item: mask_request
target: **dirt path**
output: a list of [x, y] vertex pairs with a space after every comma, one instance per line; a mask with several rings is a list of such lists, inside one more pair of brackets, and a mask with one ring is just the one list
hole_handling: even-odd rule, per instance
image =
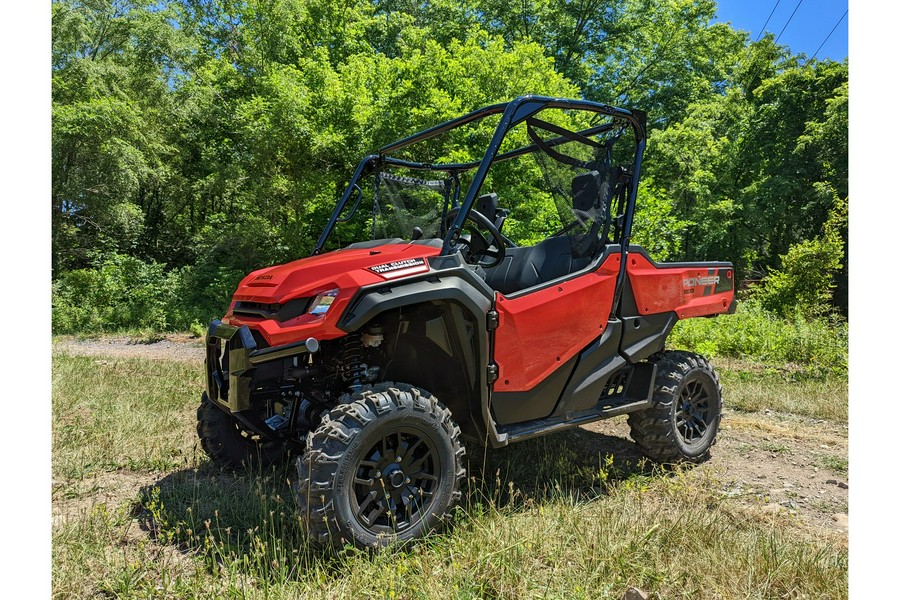
[[55, 338], [53, 345], [53, 353], [65, 353], [82, 356], [99, 356], [133, 358], [145, 358], [161, 360], [172, 360], [190, 362], [202, 362], [204, 358], [203, 341], [199, 338], [195, 338], [187, 334], [167, 334], [158, 337], [140, 338], [125, 336], [107, 336], [95, 338], [79, 338], [71, 336], [62, 336]]
[[[846, 424], [839, 424], [787, 414], [771, 413], [748, 413], [726, 410], [716, 444], [712, 450], [712, 459], [697, 469], [696, 476], [711, 475], [718, 482], [722, 495], [748, 505], [762, 512], [796, 517], [812, 530], [821, 528], [846, 533], [848, 508], [847, 447], [848, 430]], [[625, 417], [588, 424], [586, 430], [624, 439], [627, 445], [629, 429]]]
[[[834, 532], [847, 532], [848, 492], [847, 466], [848, 446], [848, 425], [788, 414], [769, 412], [740, 412], [726, 409], [712, 459], [697, 470], [699, 475], [712, 475], [720, 484], [722, 494], [763, 513], [771, 513], [796, 518], [812, 529], [821, 528]], [[53, 353], [114, 357], [136, 357], [201, 363], [203, 359], [202, 341], [181, 333], [156, 339], [143, 340], [121, 336], [90, 339], [63, 337], [55, 339]], [[579, 436], [576, 429], [568, 434], [578, 436], [578, 442], [596, 447], [584, 448], [585, 453], [610, 453], [632, 459], [638, 458], [634, 445], [630, 442], [625, 416], [584, 426], [583, 430], [597, 435], [590, 438]], [[144, 482], [139, 476], [132, 483], [125, 474], [83, 484], [84, 491], [117, 496], [133, 494]], [[54, 518], [58, 519], [72, 509], [83, 508], [83, 494], [75, 493], [71, 499], [54, 495]]]

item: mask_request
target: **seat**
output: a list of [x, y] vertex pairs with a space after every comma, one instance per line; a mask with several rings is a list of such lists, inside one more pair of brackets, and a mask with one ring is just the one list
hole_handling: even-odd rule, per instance
[[619, 179], [620, 172], [618, 168], [606, 168], [602, 174], [596, 170], [574, 177], [572, 183], [573, 213], [578, 220], [583, 223], [590, 223], [590, 230], [584, 234], [573, 237], [573, 255], [580, 258], [594, 256], [605, 242], [604, 238], [607, 234], [610, 208], [609, 204], [612, 197], [611, 191], [616, 189]]
[[498, 195], [495, 193], [489, 193], [481, 196], [477, 199], [476, 210], [494, 224], [498, 231], [502, 232], [503, 225], [509, 214], [509, 209], [498, 208]]
[[485, 269], [485, 281], [493, 289], [505, 295], [510, 294], [548, 282], [585, 268], [590, 262], [590, 257], [573, 257], [571, 240], [566, 236], [549, 237], [533, 246], [508, 248], [505, 259], [497, 266]]
[[572, 207], [575, 218], [585, 225], [590, 224], [589, 232], [578, 235], [559, 235], [548, 238], [533, 246], [508, 248], [503, 263], [485, 270], [485, 280], [491, 288], [506, 295], [540, 285], [583, 269], [597, 256], [604, 246], [609, 226], [611, 191], [616, 190], [621, 180], [621, 169], [606, 166], [601, 170], [593, 170], [574, 177], [572, 181]]

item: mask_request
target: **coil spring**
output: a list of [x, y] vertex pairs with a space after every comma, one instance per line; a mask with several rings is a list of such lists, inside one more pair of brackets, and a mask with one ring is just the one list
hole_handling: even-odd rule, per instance
[[360, 387], [366, 375], [366, 368], [362, 361], [363, 355], [363, 346], [358, 332], [347, 336], [342, 341], [340, 355], [340, 364], [339, 371], [343, 380], [354, 388]]

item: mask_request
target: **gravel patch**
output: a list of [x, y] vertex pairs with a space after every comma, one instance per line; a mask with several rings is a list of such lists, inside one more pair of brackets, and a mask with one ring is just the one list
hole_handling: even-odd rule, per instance
[[107, 336], [95, 338], [79, 338], [68, 336], [62, 336], [55, 339], [53, 345], [53, 353], [77, 355], [134, 358], [143, 358], [155, 360], [171, 360], [189, 362], [202, 362], [204, 358], [203, 340], [184, 334], [168, 334], [152, 338], [143, 338], [127, 336]]

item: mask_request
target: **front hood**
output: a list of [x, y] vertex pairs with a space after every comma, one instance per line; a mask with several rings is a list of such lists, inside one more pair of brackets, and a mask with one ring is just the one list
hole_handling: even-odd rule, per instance
[[363, 286], [403, 276], [427, 271], [427, 257], [439, 255], [440, 248], [419, 244], [406, 243], [402, 244], [388, 244], [372, 248], [339, 250], [252, 272], [241, 281], [233, 297], [234, 302], [282, 303], [293, 298], [312, 296], [321, 292], [337, 288], [343, 293]]

